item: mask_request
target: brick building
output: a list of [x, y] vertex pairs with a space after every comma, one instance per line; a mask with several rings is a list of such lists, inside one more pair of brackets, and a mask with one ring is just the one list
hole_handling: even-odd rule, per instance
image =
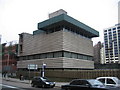
[[6, 72], [11, 73], [16, 72], [17, 68], [16, 65], [17, 67], [17, 54], [18, 44], [12, 44], [14, 45], [11, 44], [7, 46], [7, 44], [5, 43], [3, 44], [2, 45], [2, 72]]

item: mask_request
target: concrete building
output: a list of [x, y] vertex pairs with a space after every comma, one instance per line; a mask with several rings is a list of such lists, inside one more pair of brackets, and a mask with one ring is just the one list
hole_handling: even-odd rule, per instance
[[104, 29], [104, 36], [105, 50], [106, 63], [119, 63], [120, 48], [120, 25], [118, 24], [115, 25], [115, 26], [108, 28]]
[[[38, 30], [34, 31], [33, 30], [33, 34], [23, 33], [19, 34], [19, 60], [17, 63], [17, 68], [20, 69], [25, 69], [30, 64], [37, 64], [39, 69], [40, 68], [41, 68], [43, 63], [47, 64], [46, 68], [53, 69], [64, 69], [62, 68], [69, 69], [73, 68], [90, 69], [94, 69], [93, 52], [93, 43], [91, 39], [94, 37], [98, 37], [99, 36], [99, 32], [88, 26], [69, 16], [67, 14], [64, 10], [60, 9], [62, 10], [55, 12], [54, 13], [50, 15], [50, 18], [42, 22], [38, 23]], [[57, 16], [56, 14], [57, 12]]]
[[102, 43], [100, 41], [95, 45], [94, 46], [94, 63], [96, 64], [100, 64], [101, 60], [101, 56], [100, 52], [101, 54]]

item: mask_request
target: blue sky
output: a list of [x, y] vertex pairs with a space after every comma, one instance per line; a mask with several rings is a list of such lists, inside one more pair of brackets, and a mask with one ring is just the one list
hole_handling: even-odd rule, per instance
[[93, 39], [93, 43], [95, 44], [99, 41], [102, 41], [103, 43], [103, 29], [113, 26], [118, 23], [118, 1], [120, 1], [120, 0], [0, 0], [0, 35], [2, 35], [2, 43], [7, 42], [14, 41], [18, 41], [18, 34], [22, 33], [23, 32], [31, 33], [35, 30], [37, 30], [37, 23], [45, 20], [48, 19], [48, 14], [58, 10], [61, 9], [63, 9], [68, 12], [68, 15], [91, 27], [100, 32], [100, 37], [96, 38]]

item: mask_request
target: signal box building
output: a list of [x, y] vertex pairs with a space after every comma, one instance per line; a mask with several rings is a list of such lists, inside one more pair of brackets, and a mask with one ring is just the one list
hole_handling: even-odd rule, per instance
[[37, 68], [41, 68], [43, 63], [47, 64], [46, 65], [46, 68], [53, 69], [72, 69], [76, 68], [83, 69], [94, 69], [93, 52], [93, 43], [91, 39], [94, 37], [98, 37], [99, 36], [99, 32], [90, 27], [71, 17], [67, 15], [67, 12], [61, 9], [62, 10], [57, 11], [53, 13], [49, 14], [49, 19], [46, 20], [42, 22], [38, 23], [38, 30], [34, 31], [33, 30], [33, 34], [23, 33], [19, 34], [19, 59], [17, 63], [17, 68], [20, 69], [25, 69], [30, 64], [35, 64], [39, 67]]

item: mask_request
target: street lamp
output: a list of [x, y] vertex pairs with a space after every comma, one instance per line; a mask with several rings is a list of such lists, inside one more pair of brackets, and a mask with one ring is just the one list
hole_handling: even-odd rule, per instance
[[45, 75], [45, 70], [46, 64], [44, 62], [42, 65], [42, 77], [46, 76]]

